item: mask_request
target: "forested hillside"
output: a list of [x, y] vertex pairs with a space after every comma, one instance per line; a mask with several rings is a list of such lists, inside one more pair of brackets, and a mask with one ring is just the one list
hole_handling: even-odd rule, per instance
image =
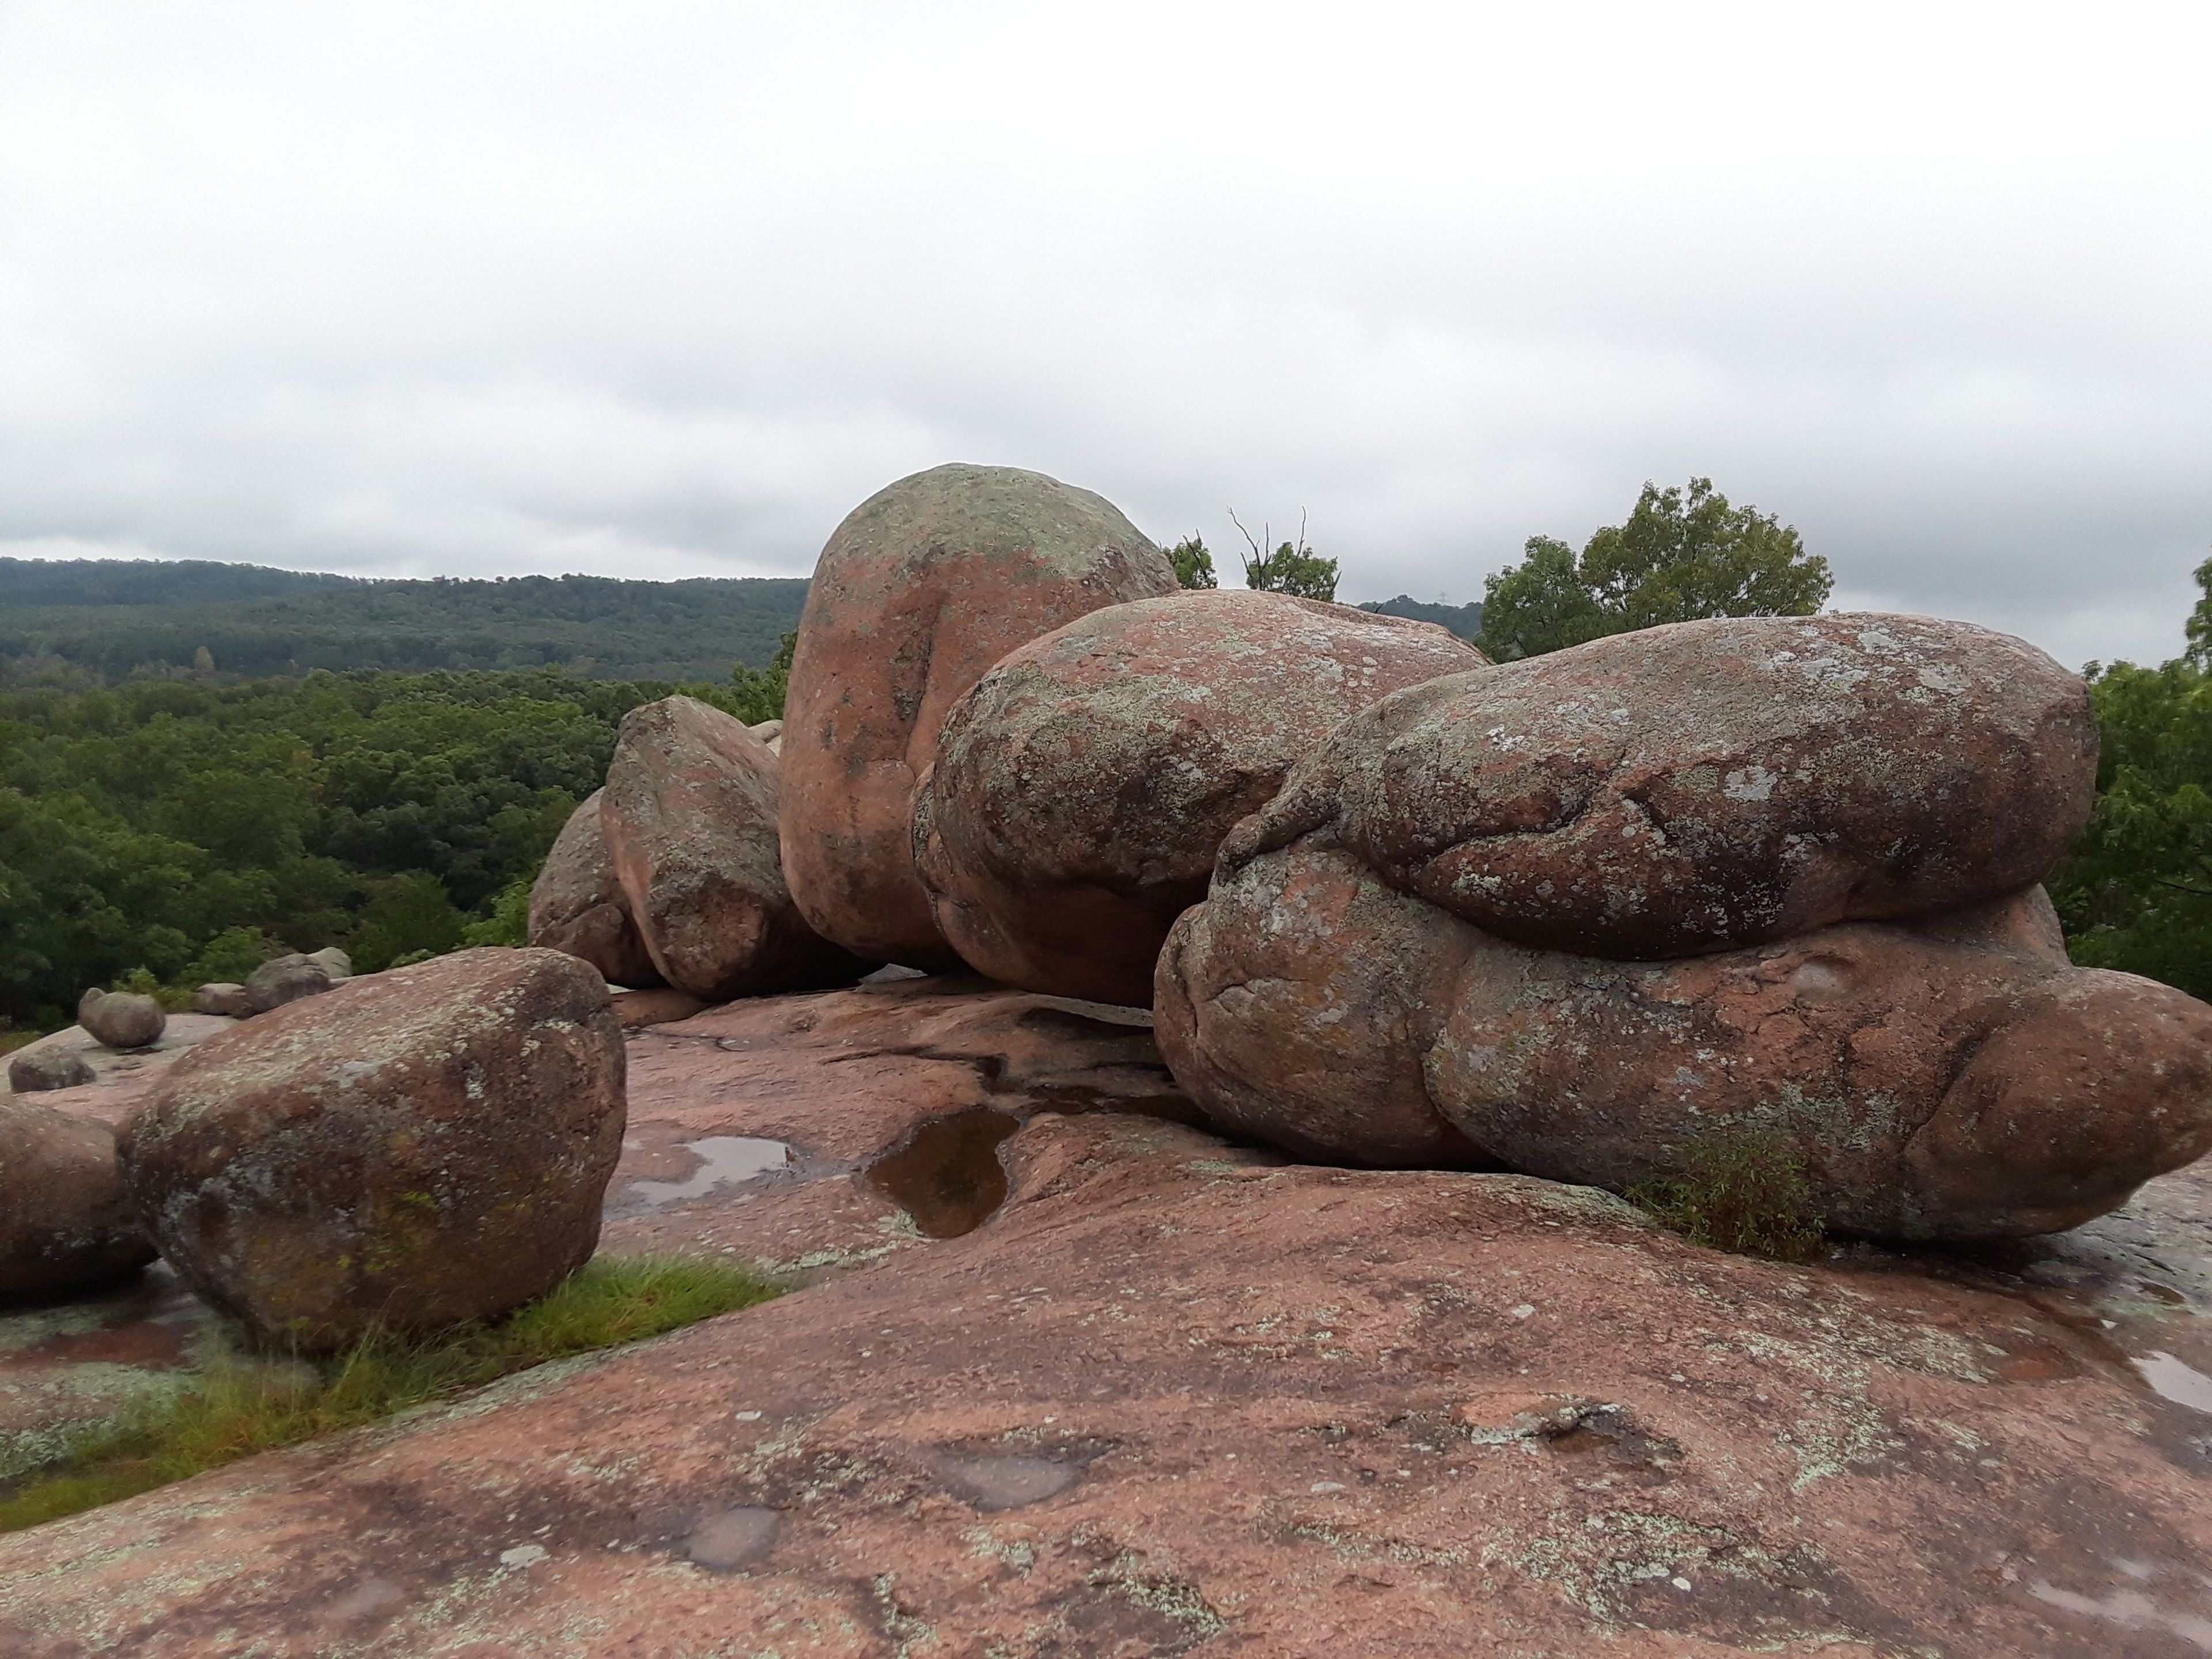
[[720, 679], [733, 660], [766, 665], [782, 635], [795, 629], [808, 586], [804, 579], [697, 579], [658, 583], [579, 575], [483, 580], [364, 580], [198, 562], [27, 561], [0, 558], [0, 675], [57, 659], [110, 683], [131, 674], [194, 669], [246, 678], [314, 671], [496, 671], [555, 665], [582, 677], [609, 679]]
[[1402, 594], [1389, 600], [1361, 603], [1358, 608], [1376, 614], [1394, 616], [1435, 623], [1462, 638], [1473, 641], [1482, 628], [1483, 605], [1478, 601], [1457, 606], [1420, 601]]
[[558, 672], [325, 674], [246, 682], [138, 679], [112, 688], [28, 687], [0, 691], [0, 1017], [19, 1027], [59, 1024], [83, 988], [113, 984], [137, 969], [177, 987], [240, 976], [276, 951], [342, 944], [366, 971], [406, 954], [453, 949], [473, 924], [483, 942], [512, 942], [529, 879], [575, 803], [601, 785], [623, 713], [680, 689], [755, 722], [781, 712], [783, 675], [775, 669], [699, 684], [586, 680]]

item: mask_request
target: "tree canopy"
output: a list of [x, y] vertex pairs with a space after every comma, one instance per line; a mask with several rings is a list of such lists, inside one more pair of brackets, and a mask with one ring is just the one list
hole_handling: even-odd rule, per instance
[[1243, 559], [1247, 586], [1250, 590], [1273, 592], [1334, 603], [1339, 580], [1339, 561], [1318, 556], [1306, 544], [1303, 526], [1297, 542], [1282, 541], [1271, 554], [1263, 549], [1268, 532], [1264, 526], [1261, 538], [1255, 540], [1239, 522], [1237, 526], [1251, 550]]
[[2050, 883], [2077, 963], [2132, 971], [2212, 999], [2212, 559], [2195, 572], [2202, 596], [2189, 623], [2185, 655], [2155, 668], [2090, 664], [2087, 669], [2101, 738], [2098, 798], [2088, 824], [2067, 862]]
[[1626, 523], [1597, 530], [1579, 555], [1563, 541], [1540, 535], [1527, 541], [1522, 563], [1486, 579], [1480, 645], [1497, 661], [1535, 655], [1611, 635], [1669, 623], [1711, 617], [1802, 615], [1817, 611], [1833, 587], [1826, 560], [1805, 551], [1796, 530], [1751, 507], [1734, 507], [1707, 478], [1693, 477], [1686, 489], [1646, 483]]
[[62, 1022], [83, 988], [147, 977], [175, 987], [240, 978], [275, 952], [342, 944], [363, 971], [465, 943], [517, 943], [528, 884], [575, 804], [603, 783], [620, 718], [630, 708], [681, 690], [753, 722], [781, 714], [789, 635], [775, 662], [720, 684], [592, 681], [555, 672], [405, 675], [366, 672], [227, 683], [139, 678], [110, 689], [84, 681], [0, 689], [0, 1020], [46, 1028]]
[[1181, 587], [1186, 590], [1207, 590], [1218, 587], [1218, 579], [1212, 556], [1200, 537], [1194, 532], [1191, 537], [1180, 540], [1168, 550], [1168, 556]]

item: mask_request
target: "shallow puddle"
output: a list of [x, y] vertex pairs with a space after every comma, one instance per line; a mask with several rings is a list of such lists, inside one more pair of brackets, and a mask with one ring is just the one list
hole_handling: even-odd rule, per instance
[[906, 1210], [923, 1233], [936, 1239], [958, 1237], [975, 1230], [1004, 1201], [1007, 1190], [1006, 1176], [996, 1149], [1020, 1126], [1018, 1118], [987, 1107], [976, 1107], [921, 1124], [902, 1145], [867, 1166], [866, 1182]]
[[773, 1509], [741, 1506], [704, 1517], [684, 1542], [686, 1555], [695, 1565], [712, 1571], [732, 1571], [763, 1559], [771, 1551], [780, 1528], [780, 1515]]
[[2131, 1363], [2149, 1387], [2162, 1398], [2212, 1414], [2212, 1379], [2164, 1351], [2154, 1351], [2147, 1357], [2132, 1358]]
[[790, 1167], [793, 1152], [787, 1144], [764, 1137], [714, 1136], [678, 1144], [678, 1149], [691, 1152], [702, 1161], [684, 1181], [631, 1180], [622, 1194], [649, 1209], [699, 1197], [724, 1186], [733, 1185]]
[[948, 1483], [977, 1510], [993, 1512], [1024, 1507], [1057, 1495], [1074, 1484], [1081, 1472], [1076, 1467], [1047, 1459], [1021, 1455], [951, 1455], [940, 1466]]

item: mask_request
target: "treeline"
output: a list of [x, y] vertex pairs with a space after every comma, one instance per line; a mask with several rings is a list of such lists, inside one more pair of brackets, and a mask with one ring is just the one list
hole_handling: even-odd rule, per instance
[[556, 666], [579, 677], [630, 680], [715, 680], [736, 660], [765, 665], [782, 635], [795, 629], [808, 586], [805, 579], [700, 579], [661, 582], [574, 575], [488, 580], [363, 580], [203, 562], [27, 561], [0, 557], [0, 672], [49, 678], [64, 665], [108, 684], [132, 676], [195, 673], [259, 678], [315, 671], [472, 672]]
[[364, 972], [465, 942], [514, 942], [528, 882], [574, 804], [603, 782], [621, 715], [635, 705], [683, 690], [753, 722], [781, 714], [785, 657], [775, 666], [708, 683], [589, 681], [560, 672], [312, 674], [244, 682], [137, 679], [118, 686], [20, 685], [0, 691], [0, 1017], [19, 1028], [61, 1024], [85, 987], [118, 983], [138, 970], [170, 987], [240, 977], [277, 951], [343, 945]]

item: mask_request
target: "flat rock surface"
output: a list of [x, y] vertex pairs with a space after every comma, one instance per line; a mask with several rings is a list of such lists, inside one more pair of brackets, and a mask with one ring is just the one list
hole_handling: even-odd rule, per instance
[[[630, 1036], [631, 1139], [609, 1198], [608, 1248], [727, 1248], [801, 1279], [792, 1295], [628, 1351], [543, 1369], [446, 1407], [223, 1470], [0, 1541], [0, 1650], [13, 1655], [2198, 1655], [2212, 1642], [2212, 1170], [2202, 1164], [2150, 1184], [2126, 1210], [2059, 1238], [1966, 1255], [1850, 1250], [1800, 1269], [1692, 1249], [1595, 1193], [1512, 1176], [1294, 1166], [1122, 1106], [1177, 1111], [1139, 1015], [933, 979], [722, 1007]], [[191, 1334], [158, 1274], [124, 1297], [0, 1321], [0, 1401], [65, 1346], [80, 1369], [189, 1362]], [[1011, 1193], [973, 1231], [937, 1240], [921, 1224], [969, 1177], [993, 1138]], [[943, 1144], [942, 1167], [878, 1185], [884, 1164]], [[1006, 1120], [989, 1134], [944, 1132], [982, 1111]]]

